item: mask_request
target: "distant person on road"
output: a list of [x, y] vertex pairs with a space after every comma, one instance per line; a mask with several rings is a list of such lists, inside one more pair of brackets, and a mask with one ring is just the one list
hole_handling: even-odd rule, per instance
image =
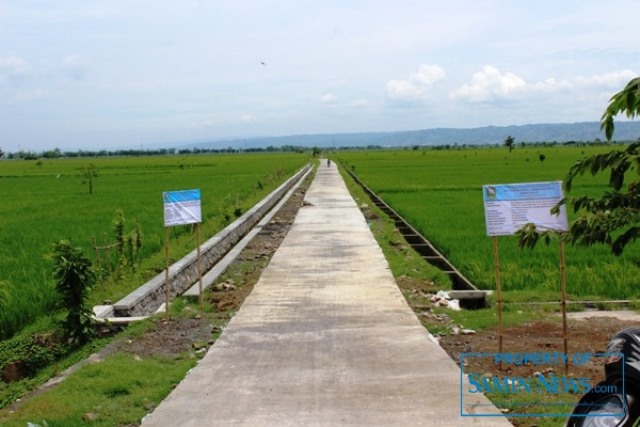
[[330, 167], [331, 165], [331, 160], [329, 159], [327, 159], [327, 167]]

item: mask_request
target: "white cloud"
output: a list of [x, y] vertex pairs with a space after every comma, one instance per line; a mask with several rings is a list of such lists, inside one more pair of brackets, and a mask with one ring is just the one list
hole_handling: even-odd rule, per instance
[[552, 77], [536, 82], [530, 83], [513, 73], [503, 73], [495, 67], [488, 65], [473, 75], [471, 83], [465, 84], [449, 94], [451, 98], [474, 102], [482, 102], [520, 98], [527, 96], [536, 96], [575, 91], [599, 91], [603, 89], [615, 89], [622, 88], [628, 81], [638, 75], [629, 69], [621, 71], [589, 76], [578, 76], [571, 78], [559, 80]]
[[0, 104], [8, 105], [26, 104], [32, 101], [52, 97], [51, 91], [39, 88], [30, 87], [28, 81], [32, 76], [33, 72], [32, 68], [28, 62], [21, 58], [16, 56], [0, 57]]
[[428, 65], [422, 64], [416, 73], [411, 74], [408, 78], [400, 80], [391, 80], [386, 83], [386, 94], [389, 99], [404, 101], [415, 101], [424, 100], [429, 96], [429, 91], [433, 85], [439, 81], [444, 79], [446, 75], [444, 69], [437, 65]]
[[583, 77], [585, 76], [579, 76], [575, 78], [575, 84], [582, 86], [592, 86], [604, 88], [611, 88], [616, 89], [621, 88], [629, 82], [633, 78], [637, 77], [637, 74], [630, 70], [626, 69], [619, 72], [612, 72], [598, 75]]
[[255, 116], [254, 116], [250, 114], [243, 114], [240, 116], [240, 120], [242, 123], [246, 123], [255, 122], [256, 120]]
[[553, 93], [570, 90], [575, 86], [568, 80], [561, 80], [559, 81], [554, 78], [547, 78], [545, 80], [531, 84], [528, 84], [527, 89], [529, 92], [546, 93]]
[[29, 66], [26, 61], [21, 58], [14, 56], [7, 56], [9, 57], [0, 58], [0, 85], [7, 83], [11, 79], [13, 79], [26, 75], [29, 69]]
[[328, 104], [334, 104], [337, 102], [338, 98], [335, 94], [331, 93], [326, 93], [328, 94], [324, 94], [320, 99], [323, 103]]
[[368, 100], [364, 99], [359, 99], [352, 101], [349, 105], [350, 107], [359, 108], [367, 108], [371, 107], [371, 103]]
[[209, 117], [200, 120], [196, 120], [192, 121], [189, 125], [189, 127], [196, 129], [201, 128], [212, 128], [216, 127], [220, 125], [220, 121], [218, 118], [214, 117]]
[[518, 93], [526, 89], [527, 83], [520, 77], [515, 74], [508, 72], [504, 74], [494, 67], [486, 64], [481, 71], [474, 73], [471, 82], [463, 85], [449, 95], [454, 99], [460, 99], [475, 102], [482, 102], [500, 99], [507, 99]]
[[12, 105], [28, 103], [32, 101], [49, 98], [53, 97], [50, 91], [39, 89], [35, 90], [23, 90], [15, 91], [7, 98], [5, 104]]
[[67, 76], [75, 80], [81, 80], [85, 79], [89, 71], [89, 62], [79, 54], [73, 54], [66, 56], [63, 60], [62, 66], [64, 71]]

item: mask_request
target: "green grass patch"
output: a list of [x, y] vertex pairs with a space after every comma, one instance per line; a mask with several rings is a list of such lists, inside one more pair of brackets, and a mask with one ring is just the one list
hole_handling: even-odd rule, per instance
[[[39, 371], [35, 376], [11, 383], [0, 383], [0, 422], [2, 426], [24, 426], [28, 422], [43, 424], [44, 420], [49, 426], [126, 425], [137, 425], [142, 417], [153, 409], [175, 386], [196, 363], [198, 358], [190, 351], [170, 356], [139, 357], [121, 350], [100, 361], [87, 364], [57, 386], [39, 395], [30, 398], [13, 413], [8, 405], [29, 392], [33, 391], [51, 377], [61, 374], [67, 368], [86, 359], [91, 354], [96, 353], [112, 341], [114, 337], [107, 337], [95, 341], [66, 355], [61, 359]], [[209, 339], [216, 340], [225, 323], [212, 314], [213, 308], [206, 305], [203, 311], [196, 301], [178, 298], [171, 305], [171, 322], [181, 319], [192, 319], [197, 315], [205, 317], [209, 325], [218, 326], [217, 331], [212, 332]], [[114, 339], [116, 344], [132, 342], [157, 328], [157, 322], [165, 315], [160, 315], [141, 321], [132, 323]], [[37, 329], [32, 325], [7, 342], [16, 342], [28, 338], [33, 331], [54, 329], [55, 324], [41, 324]], [[84, 414], [95, 414], [97, 421], [87, 420]], [[202, 344], [207, 345], [207, 339]]]
[[71, 349], [60, 345], [48, 345], [43, 338], [57, 333], [56, 325], [41, 325], [37, 328], [30, 327], [3, 343], [0, 353], [0, 364], [3, 370], [13, 361], [21, 361], [20, 371], [28, 376], [18, 381], [12, 382], [0, 381], [0, 409], [5, 407], [24, 395], [36, 389], [46, 381], [62, 372], [100, 349], [109, 342], [108, 338], [97, 339], [80, 348]]
[[[491, 238], [486, 236], [482, 190], [482, 185], [562, 180], [574, 162], [589, 155], [611, 150], [612, 147], [555, 147], [516, 148], [510, 154], [506, 148], [474, 148], [445, 150], [342, 152], [337, 160], [345, 167], [356, 172], [359, 178], [433, 243], [466, 276], [481, 289], [492, 289], [496, 286]], [[579, 247], [570, 245], [566, 250], [566, 273], [568, 293], [572, 299], [640, 299], [638, 267], [640, 263], [640, 246], [629, 246], [622, 256], [615, 258], [605, 246]], [[559, 247], [557, 243], [546, 246], [541, 244], [533, 250], [520, 250], [515, 237], [500, 237], [499, 242], [500, 269], [505, 299], [511, 293], [524, 292], [528, 295], [539, 295], [538, 301], [559, 292], [560, 272]], [[597, 177], [585, 176], [575, 180], [571, 196], [600, 194], [606, 190], [607, 175]], [[538, 160], [540, 153], [547, 157], [543, 163]], [[570, 212], [570, 220], [575, 216]]]
[[[55, 393], [46, 393], [29, 400], [13, 414], [7, 414], [6, 410], [0, 412], [0, 424], [8, 427], [17, 426], [24, 427], [28, 422], [39, 423], [46, 422], [49, 427], [100, 426], [128, 425], [139, 422], [149, 411], [159, 403], [196, 363], [196, 359], [187, 355], [176, 358], [136, 358], [132, 355], [117, 354], [107, 358], [101, 362], [92, 364], [75, 373], [58, 386]], [[95, 421], [87, 420], [86, 414], [95, 414]]]
[[[496, 306], [475, 310], [468, 310], [454, 311], [447, 309], [437, 309], [436, 312], [445, 313], [451, 318], [452, 322], [461, 329], [471, 329], [478, 332], [497, 327], [498, 321]], [[503, 309], [502, 318], [504, 327], [519, 325], [539, 319], [551, 320], [544, 313], [532, 307], [517, 307], [504, 305]]]

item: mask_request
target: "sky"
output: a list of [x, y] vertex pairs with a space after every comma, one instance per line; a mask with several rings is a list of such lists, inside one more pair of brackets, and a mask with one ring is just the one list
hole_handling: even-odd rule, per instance
[[598, 121], [610, 98], [640, 72], [640, 47], [637, 17], [640, 12], [640, 0], [265, 0], [82, 0], [0, 0], [0, 148], [11, 153], [19, 150], [140, 148], [151, 144], [301, 134], [388, 131]]

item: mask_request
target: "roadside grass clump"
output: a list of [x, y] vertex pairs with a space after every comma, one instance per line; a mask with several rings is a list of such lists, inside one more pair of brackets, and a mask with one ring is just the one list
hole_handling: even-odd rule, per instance
[[16, 337], [5, 343], [0, 351], [0, 368], [2, 371], [2, 380], [7, 383], [18, 380], [25, 377], [33, 377], [43, 368], [51, 364], [70, 352], [69, 347], [65, 345], [65, 341], [61, 330], [53, 330], [53, 332]]
[[129, 354], [118, 353], [108, 357], [103, 361], [86, 366], [58, 385], [55, 393], [46, 393], [31, 399], [13, 414], [9, 414], [5, 411], [0, 411], [0, 423], [7, 427], [24, 427], [29, 422], [41, 423], [46, 422], [50, 427], [97, 426], [131, 425], [138, 422], [170, 392], [181, 380], [189, 369], [195, 366], [197, 359], [185, 354], [179, 357], [165, 358], [142, 358]]
[[[25, 426], [28, 422], [52, 426], [90, 426], [138, 425], [141, 419], [160, 403], [198, 361], [198, 354], [192, 350], [166, 355], [145, 356], [132, 353], [128, 348], [129, 343], [152, 331], [166, 321], [160, 315], [138, 322], [132, 323], [114, 339], [98, 339], [79, 349], [39, 372], [35, 377], [12, 383], [0, 383], [0, 409], [0, 426]], [[208, 342], [194, 342], [194, 348], [198, 345], [207, 346], [210, 340], [217, 339], [230, 316], [221, 316], [209, 303], [202, 308], [195, 300], [175, 298], [170, 306], [171, 322], [183, 319], [203, 318], [213, 328]], [[57, 386], [26, 399], [17, 409], [6, 406], [38, 386], [46, 379], [80, 361], [86, 363]], [[86, 357], [91, 353], [95, 353], [108, 342], [118, 349], [108, 351], [101, 361], [87, 363]], [[11, 340], [26, 339], [31, 332], [29, 327]], [[49, 329], [56, 325], [40, 325], [36, 330]]]
[[66, 344], [61, 326], [64, 317], [60, 315], [56, 317], [43, 317], [29, 326], [13, 337], [2, 342], [0, 350], [0, 370], [2, 377], [0, 384], [0, 408], [4, 408], [29, 392], [34, 390], [48, 379], [87, 357], [106, 344], [108, 338], [99, 338], [81, 347], [71, 347]]
[[[437, 321], [432, 318], [420, 318], [421, 322], [429, 332], [434, 336], [445, 336], [453, 333], [454, 328], [463, 329], [468, 329], [478, 332], [489, 330], [496, 328], [498, 321], [497, 313], [494, 301], [489, 300], [488, 307], [480, 309], [455, 311], [444, 307], [436, 307], [432, 309], [434, 315], [443, 317], [446, 321]], [[537, 307], [521, 307], [505, 305], [502, 315], [503, 325], [505, 327], [519, 325], [539, 319], [548, 319], [544, 311], [540, 311]]]
[[[446, 313], [451, 319], [452, 323], [462, 329], [467, 328], [479, 332], [490, 329], [495, 328], [498, 323], [497, 313], [494, 300], [489, 300], [489, 307], [483, 309], [454, 311], [446, 308], [439, 308], [434, 311], [437, 313]], [[524, 324], [538, 319], [550, 320], [547, 312], [536, 306], [521, 306], [504, 304], [502, 313], [503, 319], [503, 326], [507, 327]], [[561, 330], [561, 324], [558, 329]]]
[[[545, 413], [556, 414], [571, 414], [575, 407], [576, 401], [581, 394], [573, 392], [564, 393], [554, 392], [537, 392], [537, 390], [542, 390], [548, 387], [552, 389], [553, 377], [547, 376], [544, 384], [538, 379], [531, 379], [530, 382], [531, 391], [527, 392], [520, 387], [517, 393], [517, 399], [514, 399], [514, 392], [496, 391], [485, 394], [498, 407], [508, 413], [519, 414], [522, 424], [515, 425], [528, 425], [540, 427], [562, 427], [566, 425], [566, 420], [567, 416], [562, 415], [550, 416], [538, 416]], [[507, 377], [503, 378], [495, 377], [495, 381], [499, 381], [503, 384], [512, 378]], [[527, 416], [527, 414], [532, 414], [532, 416]]]
[[[609, 151], [610, 147], [547, 147], [516, 148], [510, 153], [503, 148], [471, 148], [447, 150], [340, 152], [338, 160], [347, 168], [357, 171], [358, 177], [432, 242], [466, 276], [481, 289], [494, 289], [495, 279], [491, 239], [486, 236], [482, 190], [482, 185], [563, 180], [573, 163], [579, 159], [597, 153]], [[622, 256], [614, 257], [605, 246], [584, 247], [568, 246], [566, 250], [567, 274], [567, 287], [571, 299], [639, 299], [640, 295], [637, 276], [640, 247], [630, 247]], [[539, 245], [533, 250], [520, 250], [516, 237], [499, 237], [500, 266], [505, 298], [512, 292], [537, 291], [545, 298], [553, 291], [559, 292], [559, 248], [557, 244]], [[571, 195], [601, 195], [607, 186], [606, 176], [585, 176], [575, 181]], [[544, 168], [540, 162], [526, 160], [538, 158], [541, 153], [545, 155]], [[573, 212], [569, 212], [569, 220], [575, 217]]]
[[[0, 161], [0, 196], [5, 202], [0, 205], [0, 299], [0, 338], [10, 337], [38, 317], [56, 311], [59, 303], [48, 261], [43, 256], [49, 252], [52, 243], [62, 240], [72, 240], [97, 265], [96, 248], [114, 243], [112, 221], [117, 209], [126, 214], [127, 224], [139, 224], [139, 229], [144, 231], [144, 242], [135, 254], [136, 239], [131, 240], [131, 251], [127, 247], [125, 230], [125, 253], [119, 257], [137, 266], [120, 274], [102, 274], [88, 297], [88, 304], [100, 304], [104, 300], [116, 301], [164, 269], [163, 247], [164, 243], [162, 192], [196, 188], [201, 189], [203, 215], [202, 236], [207, 238], [223, 228], [235, 213], [243, 212], [274, 189], [309, 160], [308, 154], [275, 153], [269, 154], [166, 156], [133, 158], [68, 159], [43, 160], [40, 166], [31, 161]], [[195, 238], [192, 226], [172, 227], [172, 262], [194, 249]], [[100, 172], [90, 196], [82, 175], [89, 163]]]

